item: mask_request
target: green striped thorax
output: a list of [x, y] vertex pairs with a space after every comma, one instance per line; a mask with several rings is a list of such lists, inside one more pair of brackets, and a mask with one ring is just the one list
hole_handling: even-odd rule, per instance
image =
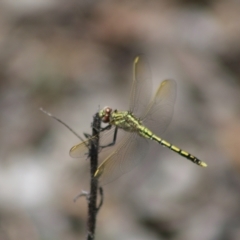
[[134, 116], [131, 112], [127, 111], [120, 111], [116, 110], [112, 111], [112, 108], [108, 107], [104, 107], [103, 109], [99, 111], [99, 115], [103, 123], [109, 123], [110, 125], [114, 125], [129, 132], [139, 132], [139, 131], [142, 126], [142, 125], [141, 121]]

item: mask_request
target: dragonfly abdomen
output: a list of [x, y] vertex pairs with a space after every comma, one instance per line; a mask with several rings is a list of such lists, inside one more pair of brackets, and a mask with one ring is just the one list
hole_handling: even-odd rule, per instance
[[186, 158], [196, 164], [203, 167], [207, 167], [207, 164], [191, 154], [177, 147], [162, 139], [159, 141], [158, 141], [158, 137], [157, 139], [153, 139], [156, 141], [160, 144], [167, 147], [173, 151]]
[[141, 136], [148, 139], [158, 141], [156, 142], [161, 141], [161, 138], [158, 137], [154, 134], [153, 134], [151, 130], [150, 130], [146, 127], [140, 124], [137, 126], [138, 134]]

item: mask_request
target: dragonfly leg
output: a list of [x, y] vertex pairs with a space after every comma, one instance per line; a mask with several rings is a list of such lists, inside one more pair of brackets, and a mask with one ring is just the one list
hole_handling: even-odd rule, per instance
[[115, 127], [113, 138], [113, 141], [110, 143], [104, 146], [101, 146], [101, 148], [104, 148], [109, 147], [115, 145], [117, 137], [117, 135], [118, 127]]
[[99, 131], [99, 129], [94, 129], [98, 132], [102, 132], [106, 130], [110, 130], [112, 126], [111, 124], [107, 125], [106, 127], [102, 128], [101, 127]]
[[[112, 126], [113, 125], [108, 124], [110, 125], [105, 126], [107, 127], [102, 128], [99, 130], [98, 131], [98, 132], [102, 132], [106, 130], [110, 130]], [[87, 133], [83, 133], [84, 135], [87, 139], [91, 139], [92, 135], [91, 135]], [[96, 128], [95, 130], [97, 131]]]
[[100, 132], [107, 130], [110, 130], [112, 126], [110, 123], [109, 125], [108, 125], [105, 127], [100, 129]]
[[[106, 130], [110, 130], [112, 126], [113, 125], [108, 124], [110, 125], [105, 126], [107, 127], [102, 128], [99, 130], [95, 129], [96, 131], [101, 132], [105, 131]], [[86, 138], [89, 139], [93, 136], [87, 133], [83, 133]]]

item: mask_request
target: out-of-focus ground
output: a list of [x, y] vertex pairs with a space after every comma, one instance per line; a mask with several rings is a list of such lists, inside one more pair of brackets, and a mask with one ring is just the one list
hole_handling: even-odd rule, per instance
[[164, 137], [169, 141], [197, 156], [208, 164], [208, 169], [201, 168], [160, 146], [154, 147], [152, 154], [142, 169], [151, 168], [151, 173], [141, 181], [141, 170], [137, 174], [133, 171], [105, 187], [104, 204], [98, 215], [96, 239], [201, 240], [240, 240], [240, 55], [240, 0], [173, 1], [139, 1], [57, 1], [53, 0], [17, 1], [1, 0], [0, 5], [0, 221], [0, 240], [24, 239], [29, 240], [69, 240], [86, 239], [87, 204], [84, 197], [73, 204], [73, 198], [83, 189], [88, 191], [89, 171], [88, 161], [70, 158], [68, 152], [71, 146], [80, 142], [75, 136], [60, 124], [39, 111], [39, 107], [43, 107], [68, 124], [79, 133], [92, 131], [90, 127], [93, 114], [101, 107], [108, 105], [120, 109], [126, 109], [131, 78], [132, 58], [139, 53], [145, 53], [150, 61], [153, 72], [153, 85], [155, 89], [164, 78], [175, 78], [178, 85], [177, 99], [173, 119]]

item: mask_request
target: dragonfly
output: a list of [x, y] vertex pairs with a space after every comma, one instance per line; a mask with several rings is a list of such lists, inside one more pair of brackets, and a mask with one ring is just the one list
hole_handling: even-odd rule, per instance
[[[102, 122], [108, 124], [109, 132], [101, 137], [108, 135], [113, 135], [112, 143], [106, 146], [113, 146], [117, 142], [116, 146], [103, 161], [98, 167], [94, 175], [94, 177], [100, 181], [101, 185], [108, 183], [118, 178], [138, 165], [146, 156], [148, 152], [150, 139], [151, 140], [169, 149], [196, 164], [202, 167], [207, 167], [207, 164], [191, 154], [168, 142], [160, 137], [164, 132], [171, 121], [173, 113], [177, 86], [175, 80], [169, 79], [163, 81], [158, 88], [154, 96], [151, 98], [151, 71], [148, 62], [144, 56], [140, 55], [135, 58], [133, 64], [133, 78], [130, 96], [129, 111], [124, 111], [114, 110], [110, 107], [105, 107], [98, 112]], [[91, 141], [91, 137], [86, 140], [74, 146], [70, 150], [70, 156], [77, 158], [85, 156]], [[120, 131], [123, 136], [118, 143], [117, 140]]]

